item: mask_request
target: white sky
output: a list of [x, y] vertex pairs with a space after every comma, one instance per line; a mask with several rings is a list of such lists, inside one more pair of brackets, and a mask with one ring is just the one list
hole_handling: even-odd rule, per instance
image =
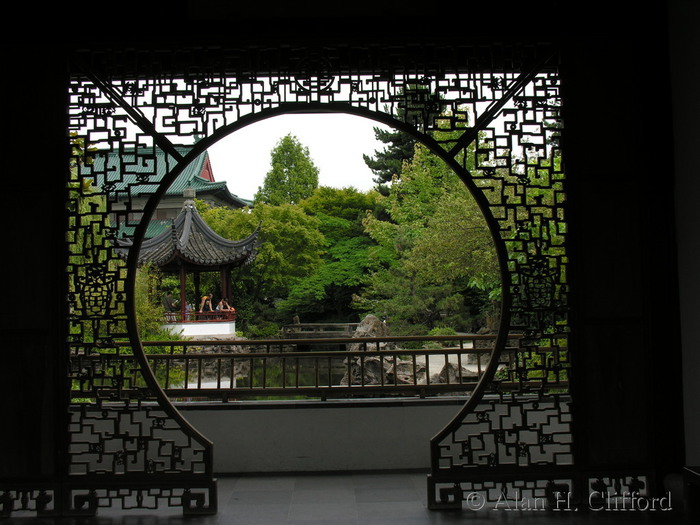
[[230, 192], [244, 199], [252, 200], [270, 168], [270, 153], [280, 139], [289, 133], [295, 135], [301, 144], [307, 147], [311, 158], [319, 170], [319, 185], [341, 188], [351, 186], [363, 191], [374, 187], [373, 174], [363, 161], [363, 153], [374, 157], [375, 150], [381, 150], [386, 145], [376, 140], [373, 127], [388, 129], [385, 125], [366, 118], [344, 114], [313, 114], [293, 115], [289, 114], [271, 118], [255, 123], [235, 132], [208, 148], [215, 180], [226, 181]]

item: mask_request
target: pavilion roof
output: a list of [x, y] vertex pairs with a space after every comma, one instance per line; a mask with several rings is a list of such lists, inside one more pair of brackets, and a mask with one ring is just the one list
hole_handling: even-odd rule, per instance
[[[173, 220], [171, 226], [157, 236], [143, 241], [138, 258], [138, 264], [151, 263], [167, 271], [173, 271], [182, 266], [191, 267], [203, 267], [241, 266], [249, 263], [255, 258], [259, 232], [259, 227], [250, 235], [242, 240], [232, 241], [217, 234], [206, 224], [197, 211], [193, 201], [187, 200], [177, 218]], [[119, 241], [123, 249], [131, 245], [130, 240]]]

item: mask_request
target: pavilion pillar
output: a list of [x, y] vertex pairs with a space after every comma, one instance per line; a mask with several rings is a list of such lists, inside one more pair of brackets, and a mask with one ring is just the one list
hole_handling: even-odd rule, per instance
[[198, 311], [200, 303], [201, 298], [200, 287], [200, 274], [197, 270], [192, 277], [194, 278], [195, 296], [196, 296], [194, 306], [194, 311]]
[[232, 300], [231, 294], [232, 292], [231, 281], [230, 270], [227, 266], [220, 269], [220, 279], [221, 283], [222, 297], [226, 298], [230, 303]]
[[186, 319], [187, 310], [186, 308], [187, 304], [186, 297], [186, 273], [185, 268], [183, 264], [181, 264], [179, 269], [180, 279], [180, 311], [181, 313], [180, 320], [184, 322]]

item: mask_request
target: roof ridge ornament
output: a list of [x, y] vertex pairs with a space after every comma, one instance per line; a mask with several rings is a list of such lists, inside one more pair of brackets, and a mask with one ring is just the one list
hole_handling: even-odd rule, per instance
[[196, 189], [192, 187], [188, 187], [183, 190], [183, 196], [185, 200], [185, 205], [191, 204], [194, 205], [194, 200], [196, 197]]

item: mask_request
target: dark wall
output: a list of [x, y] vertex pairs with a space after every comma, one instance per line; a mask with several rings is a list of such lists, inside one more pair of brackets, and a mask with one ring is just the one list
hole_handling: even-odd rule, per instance
[[697, 29], [700, 18], [700, 4], [691, 0], [676, 0], [671, 3], [669, 20], [671, 56], [674, 148], [674, 158], [676, 162], [675, 211], [677, 227], [682, 334], [684, 403], [686, 446], [686, 461], [688, 465], [700, 465], [700, 352], [700, 331], [697, 326], [700, 315], [700, 279], [698, 268], [700, 257], [700, 207], [697, 202], [700, 191], [700, 178], [698, 174], [697, 154], [700, 141], [700, 129], [697, 125], [700, 114], [700, 40], [700, 33]]
[[678, 471], [683, 461], [678, 307], [673, 206], [673, 161], [666, 33], [661, 26], [630, 38], [591, 38], [565, 46], [564, 70], [566, 171], [569, 182], [573, 301], [574, 402], [581, 464], [594, 469], [615, 466], [623, 467], [652, 465], [662, 478], [668, 471]]
[[[63, 326], [62, 188], [66, 169], [63, 155], [65, 55], [73, 48], [113, 44], [122, 47], [162, 46], [236, 42], [302, 43], [367, 42], [387, 43], [514, 39], [559, 40], [562, 45], [562, 66], [565, 98], [565, 151], [569, 179], [574, 333], [576, 420], [581, 437], [578, 441], [580, 463], [590, 467], [654, 464], [660, 472], [678, 468], [683, 461], [677, 298], [672, 198], [673, 179], [665, 9], [649, 10], [637, 19], [586, 3], [586, 9], [558, 10], [557, 2], [519, 4], [518, 11], [500, 5], [487, 12], [462, 4], [451, 9], [449, 17], [407, 16], [366, 17], [351, 25], [333, 12], [324, 20], [242, 18], [234, 14], [218, 18], [215, 2], [201, 2], [169, 5], [159, 12], [151, 3], [134, 12], [124, 5], [93, 8], [91, 19], [75, 13], [52, 34], [46, 33], [30, 48], [20, 45], [3, 49], [4, 78], [3, 101], [5, 120], [6, 208], [5, 250], [2, 319], [3, 365], [0, 369], [0, 394], [3, 424], [12, 432], [1, 432], [0, 479], [49, 478], [60, 472], [63, 419]], [[36, 305], [44, 312], [39, 323], [28, 311]], [[657, 364], [661, 355], [665, 365], [662, 373]], [[138, 12], [137, 24], [128, 19]]]
[[2, 66], [4, 80], [2, 84], [4, 173], [2, 275], [1, 338], [0, 393], [2, 429], [0, 433], [0, 479], [46, 479], [56, 472], [62, 432], [64, 410], [59, 409], [64, 400], [62, 383], [65, 372], [62, 356], [64, 296], [62, 272], [65, 262], [62, 252], [63, 226], [63, 191], [67, 166], [65, 159], [65, 91], [63, 57], [50, 49], [28, 47], [9, 49], [3, 46]]

